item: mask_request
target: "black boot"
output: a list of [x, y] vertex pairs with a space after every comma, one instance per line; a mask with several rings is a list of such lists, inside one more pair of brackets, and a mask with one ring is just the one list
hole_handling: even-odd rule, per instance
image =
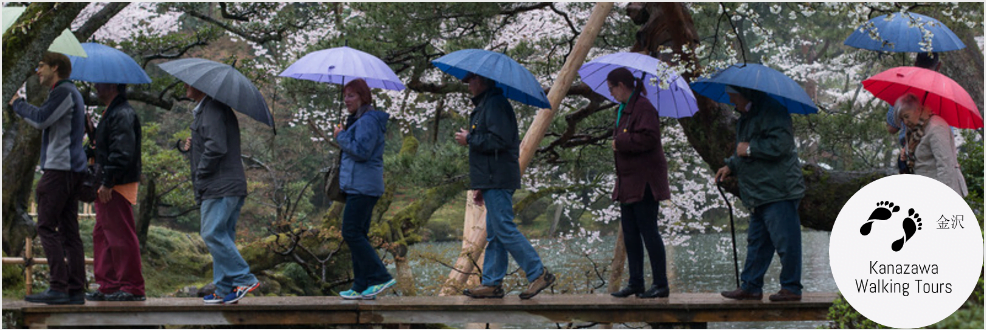
[[639, 298], [665, 298], [669, 296], [669, 287], [666, 286], [661, 288], [653, 284], [648, 290], [642, 293], [635, 294]]
[[620, 298], [625, 298], [631, 295], [642, 293], [644, 292], [644, 288], [640, 287], [634, 287], [628, 286], [616, 292], [611, 293], [612, 296]]

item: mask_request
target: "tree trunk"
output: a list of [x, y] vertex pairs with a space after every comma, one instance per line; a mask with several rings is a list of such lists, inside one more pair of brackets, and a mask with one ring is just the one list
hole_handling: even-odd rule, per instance
[[[11, 110], [5, 117], [9, 123], [9, 129], [3, 134], [3, 172], [2, 176], [3, 184], [2, 204], [3, 224], [3, 251], [10, 256], [16, 256], [22, 253], [24, 246], [24, 239], [28, 237], [36, 237], [35, 222], [28, 213], [29, 201], [34, 185], [35, 169], [39, 163], [41, 140], [41, 132], [18, 117]], [[35, 105], [41, 105], [47, 96], [46, 90], [40, 87], [37, 76], [33, 76], [27, 81], [28, 102]]]
[[[940, 72], [954, 80], [969, 93], [979, 108], [978, 111], [982, 116], [984, 103], [984, 68], [983, 55], [979, 48], [974, 36], [969, 29], [963, 27], [954, 30], [960, 37], [967, 47], [961, 50], [944, 53], [941, 54], [942, 66]], [[982, 135], [983, 130], [979, 128], [978, 132]]]
[[[571, 53], [568, 57], [548, 95], [549, 104], [553, 105], [551, 109], [541, 109], [527, 131], [520, 145], [520, 152], [519, 161], [521, 173], [525, 171], [532, 159], [561, 102], [566, 95], [580, 67], [609, 14], [613, 7], [613, 3], [607, 2], [601, 2], [596, 4]], [[463, 243], [463, 251], [456, 263], [456, 269], [451, 271], [442, 291], [443, 295], [451, 290], [451, 285], [464, 283], [469, 274], [474, 270], [472, 260], [479, 259], [476, 250], [485, 250], [485, 225], [482, 230], [465, 236]], [[470, 213], [475, 213], [474, 204], [467, 202], [467, 212], [466, 223]], [[459, 264], [466, 268], [458, 268]]]
[[77, 16], [89, 3], [85, 2], [74, 3], [55, 3], [35, 2], [27, 6], [24, 12], [3, 35], [3, 75], [2, 100], [5, 104], [13, 97], [16, 90], [20, 88], [24, 81], [37, 65], [44, 53], [55, 39], [61, 34], [64, 29], [69, 28], [72, 22]]
[[548, 237], [550, 238], [554, 237], [555, 231], [557, 230], [560, 219], [564, 209], [563, 205], [559, 203], [556, 207], [551, 226], [548, 233]]
[[609, 281], [608, 286], [609, 292], [615, 292], [620, 290], [620, 288], [624, 271], [626, 259], [626, 251], [622, 226], [620, 226], [618, 230], [617, 237], [614, 247], [614, 254], [611, 263]]
[[156, 179], [154, 176], [147, 176], [142, 186], [143, 190], [138, 206], [135, 226], [142, 253], [145, 249], [150, 222], [155, 218], [157, 212], [157, 208], [160, 198], [157, 194]]

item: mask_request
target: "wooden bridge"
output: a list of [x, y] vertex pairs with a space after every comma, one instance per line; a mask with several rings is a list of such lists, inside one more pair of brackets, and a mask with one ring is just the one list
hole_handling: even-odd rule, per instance
[[672, 293], [670, 297], [661, 299], [613, 298], [607, 294], [587, 295], [555, 295], [544, 293], [530, 300], [521, 300], [516, 296], [490, 300], [474, 299], [463, 296], [443, 297], [410, 297], [384, 296], [375, 300], [347, 301], [337, 297], [248, 297], [234, 305], [204, 305], [200, 298], [153, 298], [143, 302], [88, 302], [84, 305], [53, 306], [28, 303], [21, 300], [3, 299], [4, 316], [11, 315], [16, 326], [25, 327], [159, 326], [166, 325], [207, 326], [238, 325], [336, 325], [381, 324], [401, 326], [415, 324], [464, 323], [529, 324], [580, 322], [615, 323], [632, 322], [663, 323], [688, 323], [692, 327], [704, 327], [707, 322], [825, 320], [829, 308], [836, 297], [836, 293], [805, 293], [801, 302], [776, 302], [762, 301], [733, 301], [712, 293]]

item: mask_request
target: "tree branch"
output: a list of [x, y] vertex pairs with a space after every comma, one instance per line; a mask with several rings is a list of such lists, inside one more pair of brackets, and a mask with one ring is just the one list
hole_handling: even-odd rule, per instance
[[103, 7], [102, 9], [87, 20], [80, 28], [73, 32], [73, 33], [78, 40], [84, 42], [88, 40], [97, 31], [122, 10], [130, 4], [129, 2], [112, 2]]

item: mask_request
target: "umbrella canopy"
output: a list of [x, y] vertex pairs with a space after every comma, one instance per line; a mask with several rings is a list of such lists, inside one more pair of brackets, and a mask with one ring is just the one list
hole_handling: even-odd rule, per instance
[[146, 84], [152, 81], [141, 67], [126, 53], [111, 47], [95, 43], [85, 43], [81, 46], [90, 56], [86, 58], [69, 56], [73, 68], [69, 79], [97, 83], [126, 84]]
[[893, 105], [898, 98], [908, 93], [912, 93], [922, 99], [922, 104], [926, 105], [935, 113], [940, 116], [950, 125], [959, 128], [972, 129], [984, 127], [984, 122], [975, 103], [967, 91], [950, 78], [935, 71], [917, 67], [896, 67], [880, 73], [863, 81], [863, 87], [877, 97], [888, 102]]
[[503, 90], [506, 97], [526, 104], [542, 108], [552, 108], [539, 82], [528, 70], [511, 58], [501, 53], [478, 49], [466, 49], [450, 53], [431, 62], [441, 70], [460, 79], [464, 78], [468, 73], [473, 73], [493, 80], [497, 82], [496, 86]]
[[369, 87], [393, 90], [402, 90], [406, 88], [390, 67], [377, 57], [359, 50], [347, 47], [337, 47], [313, 52], [306, 55], [292, 64], [278, 76], [344, 85], [348, 82], [357, 79], [364, 79]]
[[733, 104], [729, 101], [729, 97], [725, 90], [726, 85], [742, 87], [765, 92], [786, 107], [789, 113], [802, 114], [818, 113], [817, 107], [811, 99], [798, 83], [780, 72], [760, 64], [748, 63], [744, 64], [734, 64], [708, 78], [703, 78], [690, 84], [693, 92], [700, 94], [720, 103]]
[[[62, 53], [62, 54], [81, 57], [88, 57], [77, 38], [66, 28], [52, 43], [49, 47], [48, 50], [52, 52]], [[3, 7], [2, 26], [4, 33], [21, 15], [25, 11], [26, 7]]]
[[171, 61], [157, 65], [163, 70], [215, 99], [248, 116], [262, 123], [274, 128], [274, 120], [262, 95], [250, 80], [233, 67], [229, 65], [199, 58], [189, 58]]
[[[924, 15], [908, 12], [910, 13], [892, 13], [874, 18], [858, 28], [845, 40], [844, 45], [868, 50], [894, 52], [941, 52], [959, 50], [966, 47], [964, 43], [946, 26], [936, 19]], [[931, 42], [930, 46], [925, 44], [924, 33], [919, 26], [931, 34], [930, 38]], [[875, 40], [870, 34], [874, 29], [880, 37]]]
[[[615, 69], [624, 67], [630, 70], [635, 77], [643, 77], [644, 85], [647, 92], [646, 97], [656, 108], [660, 116], [675, 118], [690, 117], [699, 110], [696, 100], [686, 81], [664, 63], [653, 57], [637, 53], [624, 52], [602, 56], [584, 64], [579, 70], [582, 80], [595, 92], [614, 102], [618, 102], [610, 93], [606, 79], [608, 74]], [[655, 84], [651, 83], [651, 79], [663, 80]], [[666, 83], [666, 88], [662, 88], [662, 83]]]

